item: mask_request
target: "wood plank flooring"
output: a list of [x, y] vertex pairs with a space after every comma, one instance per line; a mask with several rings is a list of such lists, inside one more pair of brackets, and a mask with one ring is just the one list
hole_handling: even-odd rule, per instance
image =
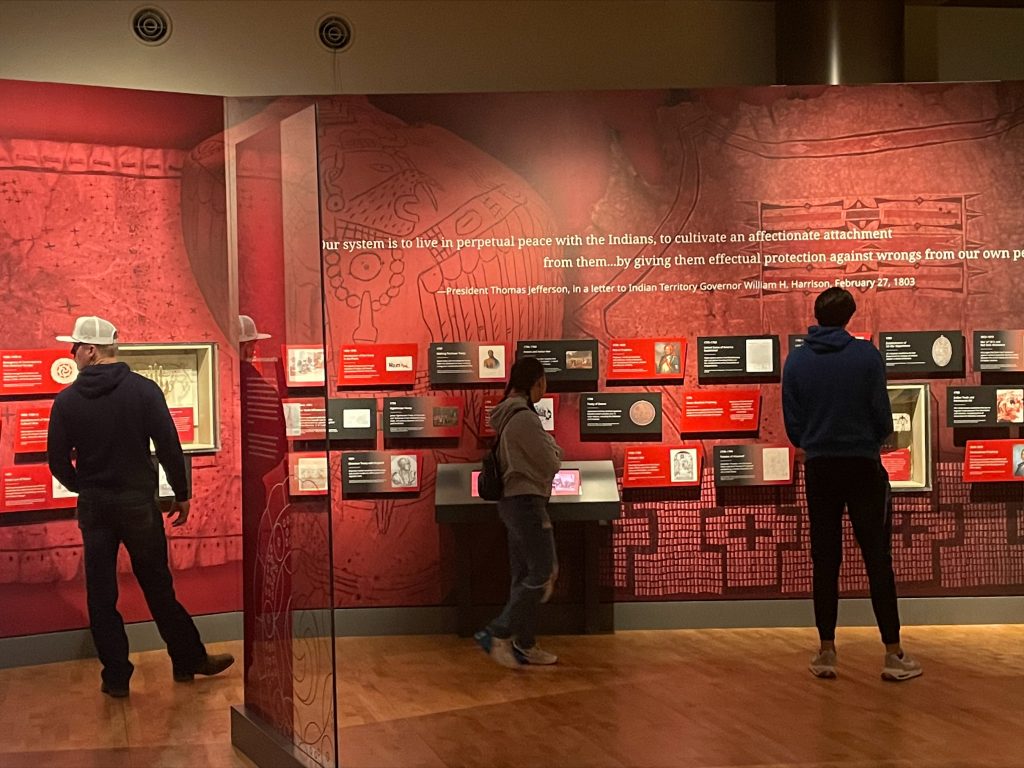
[[[494, 664], [470, 642], [449, 636], [339, 638], [339, 740], [344, 768], [399, 766], [434, 768], [529, 766], [761, 768], [1024, 768], [1024, 626], [911, 627], [904, 630], [904, 645], [925, 665], [924, 677], [895, 685], [880, 680], [881, 646], [873, 629], [840, 629], [840, 677], [833, 681], [816, 680], [805, 669], [814, 645], [814, 630], [800, 629], [621, 632], [614, 635], [546, 637], [543, 645], [563, 657], [559, 666], [508, 671]], [[98, 692], [98, 664], [92, 660], [0, 671], [0, 767], [104, 768], [251, 767], [251, 763], [230, 747], [229, 706], [242, 700], [240, 662], [222, 678], [200, 679], [192, 685], [173, 685], [165, 653], [134, 654], [137, 667], [129, 700], [112, 700]], [[240, 642], [211, 645], [211, 651], [241, 653]]]

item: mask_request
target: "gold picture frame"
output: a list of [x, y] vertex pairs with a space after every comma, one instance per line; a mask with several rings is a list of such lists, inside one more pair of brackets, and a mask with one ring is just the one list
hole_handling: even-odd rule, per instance
[[163, 392], [179, 429], [183, 450], [187, 453], [213, 452], [220, 450], [219, 397], [217, 349], [216, 343], [168, 343], [162, 344], [132, 343], [119, 345], [119, 358], [134, 371], [158, 384]]

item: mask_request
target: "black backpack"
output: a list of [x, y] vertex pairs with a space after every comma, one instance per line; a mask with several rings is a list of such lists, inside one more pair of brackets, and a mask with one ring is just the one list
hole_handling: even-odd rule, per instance
[[[484, 455], [482, 462], [482, 469], [477, 479], [477, 489], [479, 497], [487, 501], [499, 501], [503, 494], [503, 479], [498, 454], [498, 449], [501, 437], [501, 432], [496, 437], [490, 451]], [[512, 413], [506, 426], [518, 412], [528, 410], [527, 408], [519, 408]]]

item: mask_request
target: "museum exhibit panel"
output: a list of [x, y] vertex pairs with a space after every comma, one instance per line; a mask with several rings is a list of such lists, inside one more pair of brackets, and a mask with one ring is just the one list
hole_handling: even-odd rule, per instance
[[[239, 314], [252, 319], [252, 334], [240, 325], [239, 391], [243, 538], [244, 704], [232, 708], [231, 742], [255, 758], [275, 754], [296, 764], [338, 765], [335, 677], [334, 594], [328, 439], [333, 435], [324, 368], [334, 359], [325, 349], [321, 294], [315, 109], [312, 105], [250, 118], [245, 104], [228, 101], [226, 141], [231, 195], [235, 207]], [[355, 420], [345, 411], [340, 419], [346, 427], [369, 427], [370, 411], [363, 409]]]
[[[804, 340], [815, 296], [829, 286], [846, 287], [859, 304], [849, 330], [877, 346], [886, 369], [894, 427], [881, 456], [893, 483], [894, 565], [901, 596], [1019, 596], [1024, 588], [1024, 551], [1018, 536], [1024, 477], [1024, 333], [1014, 330], [1024, 258], [1014, 222], [1024, 220], [1024, 180], [1007, 172], [1024, 156], [1024, 83], [978, 84], [656, 91], [336, 96], [224, 100], [163, 94], [158, 116], [188, 115], [164, 142], [112, 132], [88, 144], [68, 126], [63, 138], [0, 135], [0, 196], [18, 211], [0, 232], [7, 254], [0, 366], [0, 596], [0, 635], [10, 637], [86, 627], [82, 581], [73, 497], [52, 483], [45, 465], [45, 426], [52, 397], [75, 378], [66, 353], [50, 339], [94, 297], [124, 334], [123, 358], [164, 390], [191, 463], [197, 511], [190, 536], [171, 536], [171, 558], [184, 600], [201, 612], [245, 611], [245, 702], [233, 712], [234, 739], [245, 751], [271, 749], [326, 766], [344, 764], [335, 687], [345, 667], [334, 642], [347, 609], [435, 609], [451, 632], [470, 633], [503, 599], [507, 586], [505, 533], [489, 505], [475, 496], [474, 475], [496, 436], [489, 420], [517, 356], [534, 356], [543, 363], [550, 389], [535, 410], [565, 452], [551, 504], [561, 568], [549, 618], [560, 631], [611, 631], [614, 603], [646, 603], [681, 624], [680, 602], [806, 598], [812, 590], [802, 458], [785, 440], [779, 386], [786, 356]], [[81, 87], [74, 96], [112, 114], [133, 103], [131, 93]], [[842, 571], [843, 595], [865, 596], [867, 579], [851, 558]], [[24, 607], [45, 586], [66, 598], [49, 613]], [[130, 621], [146, 617], [127, 587]], [[42, 192], [52, 180], [58, 194], [44, 205]]]
[[220, 449], [219, 409], [217, 375], [216, 344], [124, 344], [119, 347], [119, 358], [135, 372], [155, 382], [163, 392], [179, 435], [183, 450], [187, 453], [207, 452]]
[[927, 491], [932, 489], [932, 429], [931, 396], [928, 384], [889, 385], [887, 389], [893, 414], [893, 432], [882, 447], [882, 462], [889, 475], [891, 488], [894, 492], [915, 490]]
[[[855, 293], [858, 311], [849, 329], [883, 354], [894, 412], [894, 433], [884, 446], [883, 461], [892, 477], [895, 564], [902, 595], [1015, 594], [1024, 574], [1019, 549], [1012, 543], [1018, 485], [963, 480], [966, 438], [1015, 439], [1014, 426], [964, 433], [945, 422], [942, 404], [950, 387], [989, 386], [975, 362], [985, 349], [985, 366], [1017, 361], [1017, 370], [1000, 371], [1011, 383], [1020, 375], [1014, 332], [1001, 330], [1018, 302], [1011, 284], [1023, 261], [1007, 226], [1019, 210], [1001, 170], [1016, 162], [1022, 140], [1008, 124], [991, 135], [965, 127], [975, 118], [1014, 114], [1024, 95], [1016, 82], [940, 86], [943, 102], [918, 85], [574, 94], [581, 106], [567, 106], [566, 94], [318, 96], [316, 102], [328, 427], [352, 440], [331, 439], [328, 488], [334, 517], [335, 605], [397, 607], [457, 604], [465, 573], [452, 556], [448, 537], [463, 535], [442, 520], [440, 479], [454, 466], [471, 473], [494, 438], [489, 412], [500, 399], [510, 363], [523, 354], [538, 357], [547, 371], [549, 394], [537, 409], [570, 461], [612, 461], [620, 496], [620, 515], [606, 526], [601, 582], [616, 602], [805, 597], [810, 591], [802, 457], [787, 444], [779, 397], [781, 370], [791, 349], [804, 342], [814, 297], [830, 285]], [[555, 604], [579, 604], [583, 551], [571, 535], [558, 543], [565, 549], [567, 583], [558, 585]], [[480, 525], [470, 552], [479, 563], [502, 562], [504, 532], [496, 525]], [[473, 605], [500, 602], [503, 585], [478, 564], [470, 563]], [[843, 567], [844, 594], [866, 594], [866, 581], [858, 568]], [[835, 133], [834, 116], [854, 114], [849, 132]], [[609, 140], [602, 124], [628, 125], [627, 135]], [[1013, 391], [990, 395], [1013, 411]], [[977, 552], [982, 564], [968, 565], [963, 552]], [[637, 195], [640, 168], [649, 193]]]
[[[227, 286], [223, 143], [224, 101], [218, 97], [0, 80], [4, 116], [0, 130], [0, 248], [4, 274], [0, 318], [0, 638], [18, 638], [87, 628], [81, 537], [74, 520], [76, 499], [51, 478], [46, 461], [46, 440], [52, 399], [78, 375], [69, 346], [54, 339], [83, 314], [108, 317], [119, 330], [120, 359], [158, 384], [168, 400], [190, 469], [194, 508], [187, 529], [168, 528], [169, 558], [179, 599], [195, 614], [223, 614], [240, 608], [241, 515], [238, 488], [237, 358], [234, 349], [234, 317]], [[126, 559], [119, 562], [120, 610], [127, 622], [148, 621], [149, 613]]]

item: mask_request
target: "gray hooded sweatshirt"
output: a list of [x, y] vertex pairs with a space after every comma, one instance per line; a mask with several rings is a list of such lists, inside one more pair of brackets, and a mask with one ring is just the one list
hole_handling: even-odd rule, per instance
[[529, 407], [525, 395], [512, 395], [498, 403], [492, 411], [491, 424], [500, 437], [498, 453], [504, 483], [504, 496], [531, 495], [550, 497], [552, 481], [561, 464], [562, 451], [551, 435], [544, 431], [539, 416]]

